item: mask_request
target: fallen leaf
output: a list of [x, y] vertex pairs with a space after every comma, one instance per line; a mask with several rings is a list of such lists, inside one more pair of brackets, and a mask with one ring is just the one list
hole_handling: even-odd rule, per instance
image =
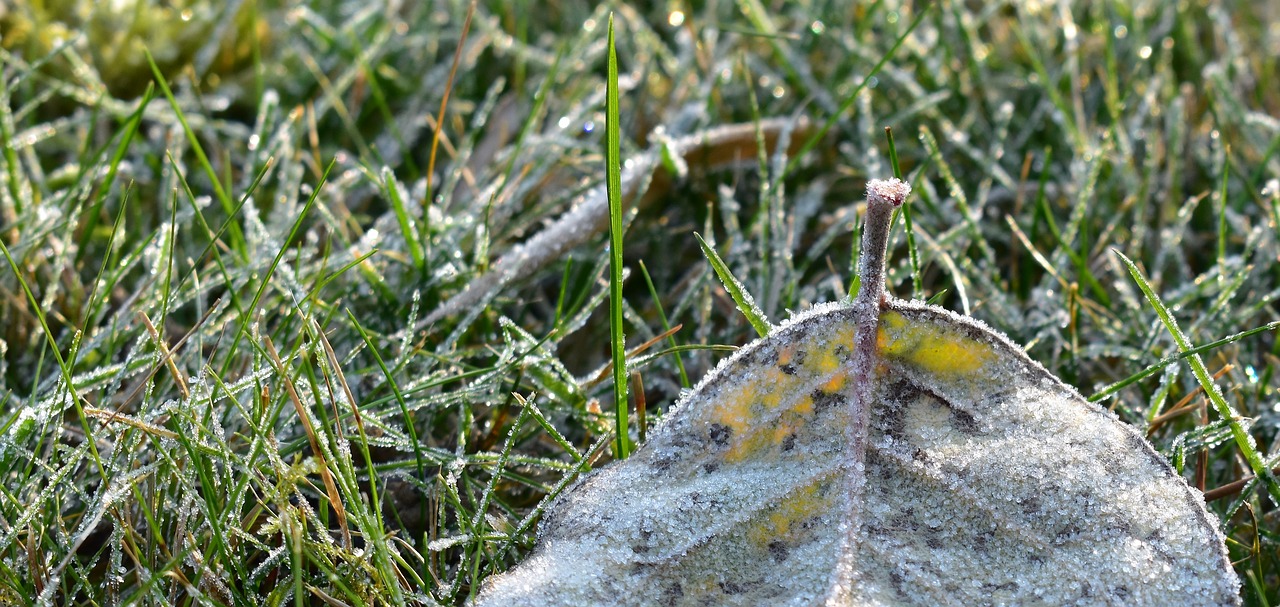
[[1238, 587], [1216, 520], [1205, 510], [1204, 501], [1134, 429], [1090, 402], [1025, 355], [1022, 349], [982, 323], [930, 305], [887, 298], [882, 292], [883, 257], [891, 208], [910, 191], [902, 182], [872, 182], [862, 268], [864, 290], [853, 304], [824, 304], [785, 323], [724, 361], [676, 406], [633, 456], [588, 475], [551, 504], [540, 525], [538, 544], [523, 564], [488, 580], [476, 601], [477, 606], [539, 605], [1238, 605]]

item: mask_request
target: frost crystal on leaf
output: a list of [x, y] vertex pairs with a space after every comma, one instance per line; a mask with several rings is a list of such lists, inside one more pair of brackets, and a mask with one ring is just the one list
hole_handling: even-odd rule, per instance
[[868, 226], [862, 266], [864, 290], [851, 305], [819, 305], [735, 353], [685, 396], [633, 456], [586, 476], [551, 504], [541, 523], [538, 544], [524, 564], [488, 580], [474, 604], [480, 607], [518, 605], [1237, 605], [1239, 584], [1229, 562], [1223, 538], [1202, 500], [1140, 434], [1030, 360], [1018, 346], [981, 323], [933, 306], [886, 297], [881, 274], [889, 214], [911, 192], [907, 183], [889, 179], [868, 184]]
[[867, 185], [867, 196], [869, 201], [876, 201], [885, 202], [899, 207], [911, 193], [911, 186], [906, 182], [896, 178], [891, 178], [886, 180], [874, 179], [870, 180]]

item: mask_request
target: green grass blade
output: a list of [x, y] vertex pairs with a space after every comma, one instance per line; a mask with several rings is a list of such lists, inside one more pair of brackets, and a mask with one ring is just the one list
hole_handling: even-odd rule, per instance
[[[21, 269], [13, 257], [3, 238], [0, 238], [0, 249], [28, 301], [45, 337], [45, 341], [56, 360], [80, 426], [86, 437], [93, 437], [94, 433], [90, 427], [72, 377], [72, 370], [69, 364], [63, 357], [39, 301], [22, 274]], [[108, 476], [94, 440], [87, 440], [87, 445], [103, 484], [107, 482]]]
[[288, 243], [294, 241], [310, 211], [314, 206], [336, 161], [331, 161], [313, 190], [307, 202], [299, 213], [288, 236], [272, 261], [269, 267], [260, 280], [260, 284], [248, 306], [241, 314], [241, 320], [233, 340], [227, 360], [232, 360], [242, 337], [246, 335], [247, 329], [254, 312], [271, 282], [272, 277], [289, 248]]
[[[1253, 439], [1240, 422], [1240, 418], [1225, 400], [1198, 354], [1191, 354], [1188, 361], [1195, 376], [1221, 418], [1227, 421], [1230, 426], [1232, 437], [1256, 476], [1265, 481], [1269, 494], [1275, 503], [1280, 504], [1280, 485], [1256, 449]], [[1192, 349], [1190, 342], [1178, 326], [1176, 321], [1132, 260], [1117, 250], [1115, 254], [1119, 255], [1131, 275], [1162, 322], [1173, 338], [1180, 351], [1186, 352]]]
[[[213, 188], [217, 199], [229, 217], [234, 216], [234, 206], [196, 135], [188, 123], [185, 114], [156, 63], [148, 50], [144, 49], [144, 53], [157, 83], [168, 101], [181, 125], [190, 145]], [[229, 234], [232, 248], [238, 250], [243, 258], [248, 255], [243, 237], [237, 225], [231, 224]]]
[[[661, 299], [644, 262], [639, 262], [642, 275], [652, 298], [664, 332], [672, 328], [662, 305]], [[681, 382], [681, 386], [687, 389], [692, 387], [690, 382], [681, 356], [677, 351], [675, 359]], [[672, 348], [680, 347], [673, 333], [668, 339]]]
[[610, 318], [614, 392], [617, 437], [614, 451], [619, 459], [625, 459], [630, 453], [628, 426], [628, 384], [627, 379], [625, 339], [623, 328], [623, 232], [624, 228], [621, 177], [618, 71], [614, 34], [614, 20], [611, 12], [608, 24], [608, 66], [606, 110], [606, 157], [607, 191], [610, 219]]
[[96, 230], [99, 214], [111, 190], [117, 176], [119, 167], [140, 127], [144, 111], [154, 97], [154, 85], [149, 84], [139, 102], [136, 110], [127, 120], [109, 165], [107, 172], [100, 186], [100, 192], [95, 203], [86, 215], [86, 222], [81, 234], [80, 247], [82, 252], [86, 249], [89, 240]]
[[423, 456], [420, 448], [421, 444], [416, 433], [413, 415], [409, 410], [407, 402], [400, 388], [366, 330], [348, 307], [345, 311], [350, 321], [371, 353], [394, 395], [401, 412], [413, 449], [418, 474], [421, 478], [425, 478], [425, 466]]
[[419, 243], [419, 237], [416, 223], [411, 218], [405, 204], [399, 185], [391, 168], [384, 166], [381, 171], [382, 186], [387, 194], [411, 258], [413, 266], [421, 275], [425, 276], [426, 269], [423, 255], [424, 251]]
[[[915, 239], [912, 217], [912, 204], [903, 204], [899, 210], [903, 218], [907, 242], [912, 282], [912, 299], [921, 299], [923, 295], [923, 284], [921, 275], [919, 254]], [[902, 175], [896, 146], [891, 126], [884, 128], [887, 140], [891, 167], [895, 178], [902, 179]]]
[[1089, 402], [1097, 402], [1117, 392], [1122, 389], [1156, 373], [1174, 362], [1180, 361], [1260, 333], [1280, 329], [1280, 320], [1265, 325], [1234, 334], [1224, 338], [1165, 357], [1137, 373], [1103, 388], [1088, 398]]
[[740, 311], [756, 331], [759, 336], [763, 337], [771, 331], [772, 327], [750, 295], [732, 273], [719, 255], [699, 234], [694, 233], [705, 256], [711, 264], [722, 284]]

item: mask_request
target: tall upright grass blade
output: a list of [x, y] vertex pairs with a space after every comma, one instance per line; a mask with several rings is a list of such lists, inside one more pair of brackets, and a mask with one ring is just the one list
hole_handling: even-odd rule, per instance
[[[912, 205], [904, 204], [899, 209], [904, 221], [905, 231], [907, 242], [912, 282], [912, 299], [920, 299], [923, 295], [923, 290], [918, 249], [916, 245], [912, 215]], [[885, 127], [884, 131], [887, 139], [890, 162], [894, 178], [902, 179], [902, 175], [896, 145], [891, 127]]]
[[624, 228], [621, 177], [618, 71], [614, 32], [614, 20], [611, 12], [608, 23], [608, 64], [606, 110], [606, 167], [610, 222], [610, 319], [616, 428], [615, 453], [619, 459], [627, 458], [630, 452], [628, 419], [628, 388], [626, 362], [625, 338], [623, 328], [623, 232]]

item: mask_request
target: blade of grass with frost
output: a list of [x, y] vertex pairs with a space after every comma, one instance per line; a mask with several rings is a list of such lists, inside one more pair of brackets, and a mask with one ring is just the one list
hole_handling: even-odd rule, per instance
[[[1198, 354], [1192, 354], [1188, 360], [1193, 372], [1204, 391], [1222, 419], [1226, 420], [1230, 425], [1232, 436], [1256, 476], [1265, 480], [1268, 492], [1275, 503], [1280, 504], [1280, 487], [1271, 471], [1255, 448], [1253, 438], [1242, 425], [1237, 415], [1221, 394]], [[1112, 249], [1126, 265], [1129, 272], [1173, 338], [1180, 351], [1186, 352], [1192, 349], [1191, 345], [1168, 310], [1134, 263], [1120, 251]]]
[[[132, 183], [124, 189], [122, 200], [108, 238], [102, 260], [90, 291], [84, 311], [83, 325], [77, 333], [72, 346], [68, 355], [69, 366], [74, 369], [76, 365], [82, 343], [81, 339], [88, 331], [88, 325], [94, 317], [99, 303], [99, 286], [104, 284], [104, 278], [107, 274], [109, 261], [116, 242], [116, 238], [121, 229], [133, 188]], [[4, 410], [1, 402], [0, 410]]]
[[303, 553], [304, 549], [303, 538], [303, 529], [299, 522], [292, 516], [284, 515], [285, 526], [288, 532], [288, 541], [290, 553], [291, 565], [290, 575], [293, 581], [293, 590], [295, 607], [303, 607], [305, 594], [303, 576], [304, 566]]
[[[232, 203], [219, 178], [208, 158], [196, 135], [187, 122], [185, 115], [163, 75], [154, 60], [148, 49], [144, 48], [144, 53], [156, 82], [160, 87], [181, 125], [190, 145], [213, 188], [217, 199], [228, 217], [234, 217]], [[242, 259], [249, 259], [246, 244], [238, 225], [230, 224], [231, 249], [238, 251]]]
[[700, 246], [726, 290], [740, 311], [756, 331], [759, 336], [766, 336], [772, 328], [769, 322], [739, 281], [734, 276], [718, 254], [699, 234], [694, 234]]
[[1198, 346], [1163, 358], [1135, 374], [1109, 385], [1087, 398], [1088, 402], [1097, 402], [1134, 383], [1152, 375], [1171, 364], [1178, 361], [1183, 360], [1254, 335], [1280, 328], [1280, 321], [1274, 321], [1265, 325], [1234, 334], [1204, 345]]
[[[1055, 235], [1061, 242], [1061, 250], [1069, 256], [1079, 275], [1100, 303], [1105, 307], [1110, 307], [1111, 303], [1109, 294], [1094, 275], [1087, 261], [1089, 250], [1086, 213], [1096, 206], [1088, 203], [1095, 199], [1094, 194], [1109, 152], [1115, 147], [1113, 141], [1114, 135], [1109, 133], [1090, 159], [1086, 175], [1075, 197], [1074, 206], [1064, 233]], [[1073, 247], [1075, 242], [1079, 242], [1080, 251], [1076, 251]]]
[[[45, 337], [45, 341], [54, 356], [73, 407], [82, 430], [88, 438], [94, 436], [73, 381], [71, 369], [61, 353], [38, 300], [23, 276], [20, 268], [12, 256], [2, 237], [0, 239], [0, 249], [28, 301]], [[101, 480], [104, 484], [108, 477], [94, 440], [87, 440], [87, 444]], [[103, 485], [99, 490], [106, 489]]]
[[406, 245], [409, 250], [414, 268], [420, 273], [425, 272], [425, 263], [422, 250], [419, 243], [417, 229], [410, 218], [405, 206], [399, 183], [390, 167], [384, 165], [381, 170], [381, 178]]
[[176, 433], [176, 442], [181, 446], [185, 459], [181, 462], [170, 460], [172, 466], [177, 469], [184, 467], [195, 469], [195, 485], [200, 489], [197, 495], [193, 500], [209, 527], [209, 547], [213, 554], [205, 556], [214, 563], [228, 563], [237, 579], [248, 580], [248, 571], [244, 569], [244, 560], [238, 557], [229, 540], [230, 535], [223, 519], [228, 507], [222, 500], [224, 493], [220, 490], [221, 484], [215, 479], [216, 467], [202, 451], [197, 439], [185, 432], [176, 417], [171, 418], [169, 428]]
[[582, 453], [568, 441], [558, 429], [553, 425], [533, 402], [530, 402], [525, 405], [529, 410], [531, 415], [534, 419], [547, 433], [550, 438], [567, 454], [571, 457], [575, 465], [582, 461], [583, 457]]
[[340, 277], [346, 272], [352, 268], [364, 262], [373, 256], [379, 253], [381, 249], [373, 249], [356, 257], [316, 283], [306, 297], [299, 303], [299, 307], [316, 298], [324, 287]]
[[571, 254], [566, 258], [564, 269], [561, 274], [561, 280], [556, 302], [553, 326], [553, 330], [558, 329], [564, 317], [565, 307], [570, 277], [570, 273], [573, 263], [573, 258]]
[[606, 157], [607, 191], [610, 220], [610, 325], [617, 440], [616, 451], [618, 459], [626, 459], [630, 451], [627, 415], [628, 389], [626, 373], [622, 291], [623, 283], [623, 208], [621, 178], [618, 71], [614, 34], [614, 22], [612, 12], [609, 18], [607, 35], [608, 69], [606, 103]]
[[[209, 240], [197, 259], [202, 261], [211, 255], [221, 274], [230, 296], [229, 300], [238, 312], [243, 310], [238, 289], [232, 288], [233, 282], [216, 245], [220, 242], [223, 235], [231, 227], [236, 225], [234, 219], [258, 188], [268, 171], [274, 165], [273, 158], [269, 157], [256, 175], [230, 215], [224, 221], [216, 233], [211, 230], [197, 202], [197, 197], [171, 153], [166, 153], [170, 158], [170, 164], [174, 169], [186, 193], [194, 215]], [[196, 273], [197, 267], [193, 264], [179, 280], [179, 289]]]
[[[419, 478], [425, 479], [425, 467], [419, 441], [414, 424], [414, 420], [404, 396], [368, 333], [348, 307], [344, 309], [352, 325], [357, 331], [377, 363], [394, 395], [401, 412], [414, 454], [416, 470]], [[370, 475], [374, 473], [371, 468]]]
[[[332, 169], [336, 163], [336, 156], [326, 168], [294, 223], [287, 238], [283, 240], [282, 245], [267, 270], [262, 277], [258, 288], [247, 309], [241, 313], [241, 321], [233, 339], [229, 353], [225, 359], [227, 365], [236, 360], [234, 356], [256, 309], [285, 253], [289, 250], [288, 243], [295, 240], [304, 221], [313, 207]], [[222, 373], [227, 373], [225, 368]]]
[[[957, 210], [962, 218], [971, 238], [969, 246], [977, 246], [983, 258], [990, 266], [994, 267], [996, 262], [994, 253], [981, 231], [964, 190], [956, 178], [944, 156], [933, 133], [925, 126], [921, 126], [919, 138], [928, 151], [928, 160], [936, 164], [943, 180], [946, 184], [948, 192], [955, 200]], [[967, 250], [967, 246], [960, 251]]]
[[[760, 178], [757, 195], [760, 202], [759, 208], [753, 221], [758, 236], [759, 268], [760, 279], [757, 286], [766, 296], [764, 306], [770, 310], [775, 309], [776, 300], [767, 296], [777, 291], [772, 286], [771, 276], [773, 275], [771, 238], [773, 215], [776, 199], [773, 193], [773, 183], [768, 178]], [[761, 176], [769, 175], [767, 147], [761, 125], [761, 113], [754, 87], [747, 87], [748, 97], [756, 146], [757, 173]], [[747, 82], [755, 81], [744, 55], [738, 62]], [[766, 17], [762, 16], [762, 21], [772, 27]], [[775, 46], [775, 51], [781, 53], [781, 49]], [[757, 2], [753, 9], [761, 8]]]
[[[302, 427], [313, 456], [317, 461], [317, 469], [324, 485], [324, 490], [321, 494], [322, 498], [327, 498], [329, 505], [333, 507], [342, 535], [344, 545], [348, 550], [352, 546], [351, 535], [347, 522], [347, 513], [332, 472], [327, 449], [323, 449], [316, 427], [312, 422], [307, 407], [303, 403], [294, 384], [295, 373], [291, 372], [279, 355], [270, 337], [264, 336], [261, 345], [256, 341], [249, 342], [267, 357], [276, 370], [278, 378], [282, 381], [289, 400], [292, 404]], [[323, 406], [316, 406], [316, 415], [324, 421]], [[314, 387], [314, 378], [310, 377], [312, 384], [312, 393], [318, 395], [319, 391]], [[327, 509], [321, 508], [322, 514], [327, 515]], [[309, 367], [303, 365], [303, 371], [310, 371]]]
[[[169, 223], [169, 241], [167, 245], [165, 255], [168, 259], [164, 263], [164, 275], [161, 283], [160, 319], [161, 326], [157, 335], [163, 336], [165, 329], [164, 325], [170, 313], [173, 287], [174, 259], [178, 236], [178, 192], [175, 190], [170, 193], [170, 209], [171, 215]], [[174, 381], [180, 382], [179, 376], [175, 374]], [[185, 395], [186, 386], [180, 386]], [[157, 345], [161, 344], [160, 340], [157, 340]]]
[[[377, 472], [369, 447], [369, 441], [362, 415], [338, 359], [321, 326], [312, 317], [307, 317], [306, 328], [320, 344], [331, 369], [324, 372], [331, 399], [336, 401], [332, 385], [335, 381], [339, 386], [356, 423], [360, 447], [368, 472], [369, 494], [372, 510], [360, 494], [359, 479], [351, 458], [340, 458], [349, 496], [354, 496], [349, 511], [357, 518], [361, 532], [372, 552], [372, 564], [379, 573], [383, 588], [389, 590], [392, 605], [405, 605], [405, 599], [399, 582], [400, 576], [395, 567], [392, 548], [388, 544], [390, 536], [386, 532], [382, 507], [385, 494], [379, 493], [376, 480]], [[339, 419], [334, 419], [335, 426], [341, 423]]]
[[86, 215], [86, 222], [82, 231], [77, 254], [81, 255], [88, 250], [88, 242], [96, 230], [99, 214], [110, 192], [118, 174], [118, 168], [135, 136], [139, 128], [144, 110], [153, 98], [155, 90], [154, 83], [149, 83], [135, 111], [126, 121], [120, 141], [116, 148], [102, 182], [99, 186], [99, 195], [93, 206]]
[[[485, 535], [485, 530], [488, 522], [485, 517], [488, 508], [488, 504], [507, 464], [518, 435], [530, 413], [528, 405], [525, 398], [517, 393], [512, 393], [520, 404], [520, 412], [508, 433], [489, 481], [483, 489], [479, 503], [473, 515], [472, 525], [473, 531], [477, 536]], [[471, 574], [470, 585], [470, 598], [473, 599], [480, 586], [480, 560], [476, 559], [470, 569]]]

